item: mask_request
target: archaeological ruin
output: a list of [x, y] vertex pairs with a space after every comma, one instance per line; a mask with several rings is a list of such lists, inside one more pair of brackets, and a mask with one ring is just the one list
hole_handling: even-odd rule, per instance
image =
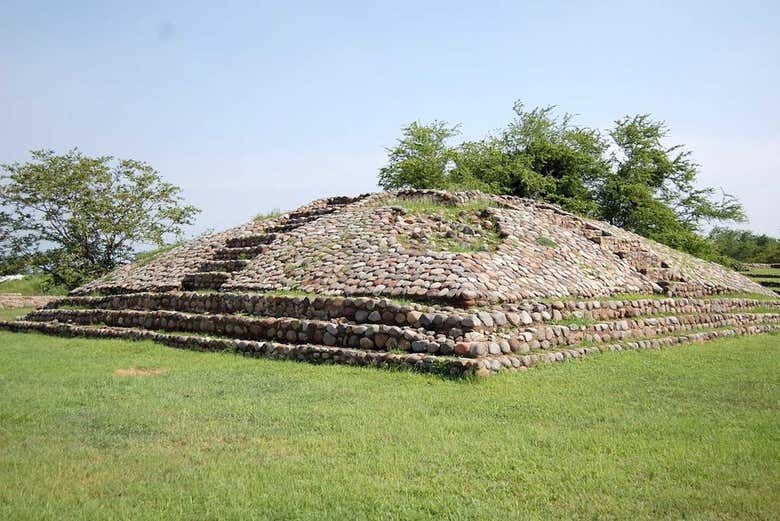
[[725, 267], [690, 256], [614, 226], [574, 215], [550, 203], [477, 192], [406, 190], [318, 200], [281, 216], [256, 220], [229, 230], [200, 237], [144, 263], [129, 264], [14, 321], [0, 322], [3, 329], [75, 336], [149, 339], [173, 346], [205, 350], [232, 350], [249, 356], [430, 371], [452, 376], [487, 375], [609, 351], [650, 348], [708, 340], [720, 336], [766, 333], [780, 329], [780, 298], [770, 290]]

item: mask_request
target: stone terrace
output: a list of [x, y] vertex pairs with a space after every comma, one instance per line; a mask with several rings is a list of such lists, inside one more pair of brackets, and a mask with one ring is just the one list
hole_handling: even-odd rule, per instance
[[780, 302], [771, 292], [738, 273], [663, 246], [610, 225], [577, 217], [549, 204], [476, 192], [405, 191], [323, 199], [273, 219], [261, 220], [192, 241], [142, 265], [128, 265], [16, 321], [0, 323], [1, 328], [54, 334], [151, 339], [173, 346], [213, 350], [231, 349], [249, 355], [309, 361], [420, 369], [458, 376], [524, 369], [540, 362], [563, 360], [608, 350], [651, 348], [730, 335], [764, 333], [780, 328]]

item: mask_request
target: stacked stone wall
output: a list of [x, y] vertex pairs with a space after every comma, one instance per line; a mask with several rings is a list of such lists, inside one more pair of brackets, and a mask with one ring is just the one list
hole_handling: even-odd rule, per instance
[[444, 306], [429, 306], [412, 303], [397, 303], [384, 298], [323, 296], [313, 297], [239, 293], [168, 292], [164, 293], [143, 293], [93, 297], [66, 297], [49, 302], [48, 308], [75, 307], [107, 309], [166, 310], [194, 313], [228, 314], [241, 313], [260, 316], [305, 318], [322, 320], [343, 319], [360, 323], [372, 323], [445, 331], [456, 328], [465, 332], [494, 330], [506, 327], [520, 327], [573, 319], [609, 320], [666, 314], [726, 313], [760, 307], [777, 307], [780, 311], [780, 300], [709, 298], [696, 299], [680, 298], [625, 300], [580, 300], [507, 304], [498, 308], [467, 310]]
[[[733, 271], [674, 250], [602, 222], [586, 220], [550, 204], [518, 198], [470, 192], [454, 193], [426, 190], [361, 195], [355, 198], [332, 198], [319, 200], [277, 218], [259, 221], [192, 241], [143, 265], [132, 264], [74, 291], [78, 294], [217, 288], [222, 291], [298, 290], [349, 296], [377, 296], [406, 298], [462, 307], [556, 297], [596, 297], [624, 293], [666, 293], [679, 296], [698, 296], [730, 291], [770, 294], [768, 290]], [[429, 198], [450, 205], [489, 200], [490, 206], [468, 218], [482, 218], [486, 228], [494, 227], [500, 239], [495, 248], [482, 251], [438, 249], [431, 237], [458, 232], [457, 211], [446, 218], [426, 212], [414, 212], [393, 204], [399, 198]], [[476, 233], [464, 223], [464, 233]]]
[[723, 337], [758, 334], [777, 331], [779, 327], [772, 325], [754, 325], [643, 340], [613, 343], [589, 347], [565, 348], [554, 351], [521, 355], [509, 354], [481, 359], [459, 358], [449, 358], [417, 353], [394, 353], [312, 345], [297, 345], [167, 334], [154, 331], [120, 328], [102, 327], [96, 328], [69, 324], [17, 321], [13, 322], [0, 322], [0, 327], [17, 332], [37, 331], [60, 336], [79, 336], [95, 338], [122, 338], [132, 340], [151, 340], [178, 348], [215, 351], [231, 350], [249, 356], [260, 356], [269, 358], [302, 361], [319, 364], [338, 364], [414, 370], [437, 373], [455, 377], [461, 377], [471, 375], [486, 376], [503, 371], [525, 370], [538, 364], [560, 362], [609, 351], [653, 349], [685, 343], [698, 343]]

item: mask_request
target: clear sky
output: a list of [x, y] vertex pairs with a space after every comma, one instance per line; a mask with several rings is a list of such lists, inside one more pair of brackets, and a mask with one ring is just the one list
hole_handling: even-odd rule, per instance
[[530, 105], [556, 104], [563, 110], [579, 114], [578, 122], [603, 128], [625, 114], [648, 112], [670, 125], [673, 142], [687, 144], [702, 167], [701, 183], [735, 193], [746, 206], [752, 229], [780, 236], [780, 1], [700, 2], [423, 2], [165, 2], [45, 2], [0, 0], [0, 162], [25, 161], [31, 148], [51, 148], [61, 152], [75, 146], [87, 153], [145, 160], [183, 189], [187, 199], [204, 210], [188, 234], [240, 224], [258, 212], [274, 208], [289, 209], [321, 196], [376, 191], [376, 174], [401, 127], [413, 120], [441, 119], [462, 124], [465, 138], [478, 137], [507, 123], [516, 98]]

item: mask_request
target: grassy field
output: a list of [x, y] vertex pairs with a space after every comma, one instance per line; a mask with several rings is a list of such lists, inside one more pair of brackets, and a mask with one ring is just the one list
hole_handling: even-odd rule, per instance
[[39, 275], [27, 275], [23, 279], [15, 280], [11, 280], [0, 283], [0, 293], [19, 293], [23, 295], [65, 295], [68, 291], [64, 288], [54, 286], [47, 281], [46, 277]]
[[242, 358], [234, 355], [180, 351], [146, 342], [68, 339], [0, 331], [0, 519], [132, 518], [137, 519], [269, 519], [462, 518], [777, 519], [780, 514], [780, 336], [760, 336], [652, 351], [609, 354], [478, 381], [448, 381], [430, 375]]
[[12, 309], [0, 309], [0, 320], [11, 320], [21, 316], [31, 311], [34, 308], [14, 308]]
[[754, 276], [757, 277], [767, 276], [780, 277], [780, 269], [776, 268], [764, 268], [762, 269], [757, 269], [744, 272], [745, 275], [752, 277]]

